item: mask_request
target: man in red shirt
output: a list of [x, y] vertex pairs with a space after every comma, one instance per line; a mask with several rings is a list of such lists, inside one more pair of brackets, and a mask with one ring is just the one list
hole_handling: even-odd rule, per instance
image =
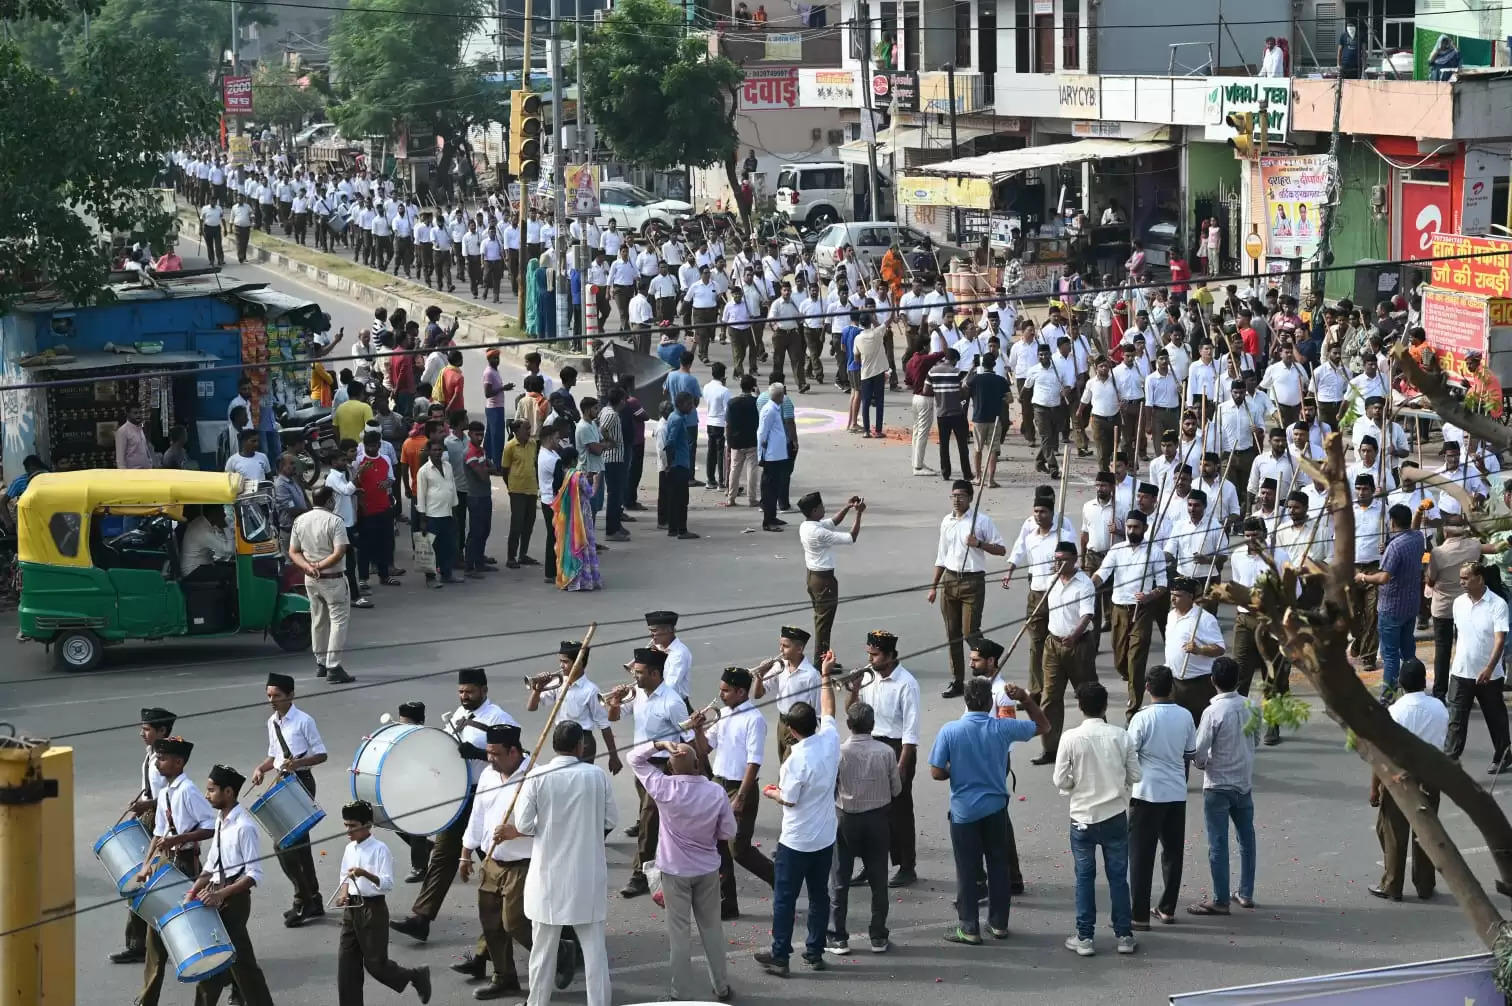
[[406, 420], [412, 419], [411, 410], [417, 387], [416, 362], [413, 352], [418, 324], [411, 321], [399, 338], [396, 355], [390, 358], [389, 367], [395, 410]]
[[463, 361], [461, 351], [452, 348], [447, 354], [447, 366], [443, 368], [438, 379], [434, 397], [436, 401], [444, 402], [448, 415], [454, 412], [466, 410], [464, 395], [464, 376], [461, 369]]
[[355, 481], [359, 490], [358, 534], [359, 538], [358, 563], [359, 582], [368, 581], [370, 567], [376, 567], [380, 583], [387, 585], [398, 585], [397, 575], [405, 571], [391, 568], [394, 534], [391, 491], [394, 478], [393, 466], [383, 454], [381, 434], [375, 429], [368, 429], [364, 434], [362, 444], [358, 451], [354, 468]]
[[1176, 253], [1171, 256], [1169, 261], [1170, 279], [1170, 300], [1173, 305], [1181, 305], [1186, 301], [1188, 292], [1188, 283], [1192, 274], [1190, 268], [1183, 255]]

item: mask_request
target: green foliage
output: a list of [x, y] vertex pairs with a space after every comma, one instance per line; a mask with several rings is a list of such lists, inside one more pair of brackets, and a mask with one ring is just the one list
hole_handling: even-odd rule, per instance
[[584, 39], [582, 95], [595, 128], [619, 159], [653, 170], [681, 165], [704, 166], [733, 159], [738, 138], [734, 124], [735, 95], [744, 73], [725, 56], [709, 57], [706, 41], [685, 37], [682, 8], [661, 0], [621, 0], [599, 28]]
[[436, 0], [425, 9], [436, 16], [415, 19], [411, 0], [355, 0], [335, 20], [331, 41], [332, 86], [338, 100], [331, 117], [346, 137], [394, 136], [403, 129], [417, 135], [432, 131], [453, 142], [465, 136], [468, 126], [500, 119], [500, 89], [483, 78], [494, 66], [490, 60], [468, 65], [463, 60], [463, 44], [470, 34], [481, 28], [491, 7], [480, 0]]
[[1505, 923], [1500, 926], [1493, 942], [1492, 953], [1494, 965], [1494, 980], [1499, 991], [1505, 996], [1512, 997], [1512, 924]]
[[95, 35], [69, 87], [26, 63], [15, 46], [0, 43], [0, 149], [8, 153], [0, 162], [0, 264], [0, 313], [7, 312], [26, 291], [44, 284], [77, 303], [94, 302], [106, 295], [107, 252], [99, 246], [100, 237], [115, 232], [140, 233], [160, 250], [173, 222], [152, 187], [161, 169], [160, 154], [213, 129], [217, 107], [207, 83], [193, 83], [184, 75], [173, 43], [129, 40], [110, 35]]
[[304, 88], [298, 82], [305, 74], [296, 73], [275, 64], [262, 64], [254, 71], [252, 78], [254, 107], [257, 119], [296, 129], [303, 124], [306, 117], [317, 115], [325, 106], [325, 98], [312, 78]]
[[1282, 692], [1265, 699], [1263, 705], [1263, 717], [1266, 727], [1277, 726], [1291, 730], [1297, 730], [1310, 719], [1311, 709], [1309, 704], [1288, 692]]

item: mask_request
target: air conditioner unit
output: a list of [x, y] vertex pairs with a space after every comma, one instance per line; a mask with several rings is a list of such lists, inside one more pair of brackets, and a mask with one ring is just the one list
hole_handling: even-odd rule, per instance
[[841, 129], [829, 129], [826, 138], [828, 144], [832, 146], [838, 146], [844, 143], [844, 131]]
[[811, 143], [818, 143], [823, 135], [823, 130], [819, 127], [815, 127], [811, 129]]

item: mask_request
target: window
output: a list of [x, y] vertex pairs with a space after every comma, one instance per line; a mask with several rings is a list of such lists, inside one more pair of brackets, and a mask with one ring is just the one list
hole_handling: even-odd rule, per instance
[[798, 172], [791, 170], [782, 170], [779, 174], [776, 187], [780, 190], [785, 189], [790, 190], [798, 188]]
[[1080, 0], [1063, 0], [1062, 31], [1062, 50], [1063, 68], [1067, 70], [1080, 70], [1079, 32], [1079, 14]]
[[623, 193], [618, 190], [609, 188], [605, 188], [601, 190], [600, 202], [606, 205], [620, 206], [625, 204], [625, 199]]
[[258, 544], [272, 540], [273, 536], [272, 528], [266, 504], [250, 501], [246, 501], [236, 504], [237, 518], [243, 539], [251, 544]]
[[78, 556], [83, 516], [77, 513], [57, 513], [50, 518], [48, 527], [54, 544], [60, 555], [67, 557]]
[[997, 67], [996, 10], [994, 4], [988, 0], [979, 0], [978, 47], [978, 56], [977, 65], [984, 78], [984, 85], [990, 93], [984, 94], [984, 99], [990, 106], [992, 99], [990, 90]]
[[[955, 64], [958, 70], [973, 67], [973, 56], [971, 48], [971, 32], [972, 28], [971, 3], [967, 0], [956, 0], [954, 7], [955, 33]], [[981, 0], [982, 3], [996, 2], [994, 0]]]
[[1031, 0], [1016, 0], [1014, 24], [1015, 54], [1014, 70], [1019, 73], [1032, 73], [1030, 18]]
[[801, 189], [824, 189], [829, 190], [845, 188], [844, 168], [836, 167], [834, 168], [810, 169], [803, 170], [801, 174]]

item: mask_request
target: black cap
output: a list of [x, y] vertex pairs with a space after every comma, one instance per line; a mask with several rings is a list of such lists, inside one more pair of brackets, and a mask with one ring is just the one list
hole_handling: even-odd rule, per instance
[[1357, 446], [1363, 447], [1368, 445], [1373, 448], [1377, 448], [1379, 446], [1377, 440], [1372, 435], [1364, 435]]
[[1077, 546], [1074, 542], [1063, 540], [1058, 542], [1054, 550], [1055, 554], [1076, 556], [1078, 552]]
[[752, 676], [750, 670], [737, 666], [727, 666], [721, 674], [721, 681], [735, 688], [744, 689], [749, 689], [752, 682]]
[[571, 659], [575, 659], [578, 655], [582, 648], [582, 643], [578, 640], [562, 640], [559, 645], [559, 655], [565, 656]]
[[1159, 492], [1158, 488], [1154, 484], [1147, 482], [1141, 482], [1136, 489], [1139, 494], [1158, 496]]
[[508, 747], [520, 747], [520, 726], [513, 724], [494, 724], [486, 727], [486, 744], [496, 744]]
[[1170, 582], [1170, 590], [1173, 592], [1182, 592], [1195, 595], [1198, 591], [1198, 583], [1194, 578], [1185, 576], [1176, 576]]
[[1004, 652], [1004, 646], [982, 635], [978, 634], [967, 638], [967, 642], [971, 649], [979, 653], [984, 657], [990, 659], [999, 659]]
[[239, 791], [245, 782], [245, 777], [233, 768], [219, 764], [215, 764], [210, 771], [209, 778], [215, 785]]
[[156, 740], [153, 749], [156, 754], [174, 756], [189, 759], [195, 745], [180, 736], [172, 736]]
[[347, 821], [352, 821], [365, 824], [371, 824], [374, 819], [374, 812], [371, 804], [364, 800], [358, 800], [342, 807], [342, 820]]
[[895, 650], [898, 637], [889, 630], [872, 630], [867, 633], [865, 641], [867, 645], [891, 650]]
[[807, 643], [811, 637], [811, 633], [804, 629], [799, 627], [785, 625], [780, 628], [780, 637], [786, 639], [801, 643]]
[[1148, 516], [1141, 510], [1136, 508], [1129, 511], [1126, 516], [1126, 520], [1134, 520], [1143, 525], [1148, 525]]
[[1056, 497], [1056, 493], [1054, 488], [1050, 486], [1039, 486], [1035, 488], [1034, 497], [1034, 505], [1049, 504], [1054, 504]]
[[668, 655], [663, 651], [650, 648], [635, 648], [633, 656], [634, 662], [652, 668], [660, 670], [664, 668]]
[[1363, 485], [1367, 485], [1374, 486], [1375, 482], [1374, 476], [1368, 472], [1361, 472], [1355, 478], [1354, 482], [1356, 486]]
[[1371, 396], [1365, 399], [1366, 408], [1373, 405], [1380, 405], [1384, 406], [1386, 400], [1381, 396]]
[[1161, 443], [1177, 443], [1179, 439], [1177, 430], [1167, 428], [1161, 435]]
[[458, 684], [487, 687], [488, 681], [485, 669], [480, 667], [459, 668], [458, 675]]
[[1094, 478], [1097, 484], [1116, 484], [1116, 477], [1111, 471], [1099, 471]]
[[175, 714], [161, 707], [143, 707], [140, 711], [140, 722], [155, 727], [166, 729], [171, 729], [176, 719]]
[[670, 611], [660, 610], [645, 613], [646, 624], [651, 627], [661, 626], [676, 627], [679, 617], [677, 613]]
[[425, 703], [418, 701], [401, 703], [398, 707], [398, 713], [400, 717], [408, 719], [417, 724], [423, 724], [425, 720]]
[[295, 690], [295, 680], [292, 676], [276, 673], [271, 673], [267, 676], [266, 685], [277, 689], [286, 694], [292, 695]]

